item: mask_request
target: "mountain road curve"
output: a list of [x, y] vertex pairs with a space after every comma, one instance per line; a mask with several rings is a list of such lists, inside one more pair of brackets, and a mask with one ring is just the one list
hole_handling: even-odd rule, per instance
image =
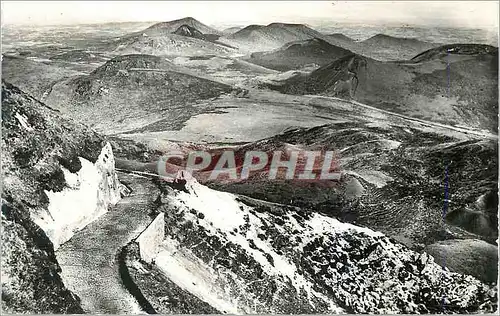
[[496, 140], [498, 139], [498, 135], [485, 131], [481, 131], [469, 128], [457, 126], [453, 126], [418, 118], [382, 109], [362, 103], [352, 100], [347, 100], [335, 97], [322, 96], [314, 95], [304, 95], [308, 97], [315, 99], [330, 100], [350, 103], [351, 104], [369, 110], [381, 113], [402, 119], [406, 121], [415, 123], [424, 126], [432, 127], [438, 129], [449, 130], [469, 135], [476, 138], [484, 138]]
[[133, 314], [144, 313], [135, 299], [126, 289], [120, 276], [118, 255], [123, 247], [141, 233], [151, 222], [149, 214], [154, 208], [153, 203], [159, 194], [158, 188], [149, 178], [120, 172], [119, 177], [121, 182], [127, 184], [132, 190], [131, 194], [123, 198], [105, 214], [100, 217], [80, 231], [76, 232], [74, 236], [56, 251], [56, 255], [62, 270], [61, 276], [66, 286], [80, 297], [82, 307], [86, 313], [94, 313]]

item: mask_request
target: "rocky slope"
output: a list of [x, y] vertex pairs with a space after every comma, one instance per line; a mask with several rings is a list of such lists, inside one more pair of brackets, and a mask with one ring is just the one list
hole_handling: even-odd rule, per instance
[[9, 83], [2, 82], [2, 290], [3, 309], [8, 312], [52, 313], [82, 313], [78, 298], [66, 289], [59, 276], [60, 268], [54, 255], [54, 249], [70, 238], [75, 231], [80, 229], [108, 210], [108, 206], [119, 200], [122, 188], [115, 175], [113, 158], [110, 145], [105, 145], [103, 138], [83, 125], [61, 118], [58, 112], [46, 106]]
[[308, 40], [291, 42], [276, 50], [269, 52], [260, 52], [252, 53], [248, 61], [260, 65], [264, 67], [281, 71], [286, 71], [294, 69], [299, 69], [306, 66], [318, 67], [330, 63], [339, 58], [353, 53], [341, 47], [335, 46], [319, 38], [314, 38]]
[[[462, 125], [497, 132], [498, 123], [496, 118], [498, 93], [498, 48], [482, 45], [458, 45], [445, 46], [423, 53], [410, 62], [382, 62], [366, 57], [354, 54], [343, 57], [308, 74], [301, 74], [286, 80], [273, 88], [285, 93], [296, 94], [319, 94], [351, 99], [373, 106], [416, 117], [453, 125]], [[466, 51], [464, 47], [475, 47]]]
[[[486, 285], [470, 276], [459, 275], [441, 268], [429, 255], [416, 253], [375, 231], [341, 222], [332, 218], [298, 208], [260, 201], [213, 190], [201, 185], [191, 178], [187, 177], [183, 188], [164, 182], [158, 183], [162, 189], [161, 208], [165, 213], [165, 239], [155, 260], [156, 267], [174, 283], [222, 313], [438, 313], [494, 311], [497, 303], [495, 288]], [[146, 282], [152, 268], [132, 257], [129, 265], [135, 274], [142, 274], [142, 286], [148, 287], [153, 281]], [[161, 301], [155, 300], [156, 309], [165, 313], [176, 300], [168, 294]], [[172, 286], [165, 282], [165, 289]]]
[[169, 119], [179, 126], [199, 109], [194, 107], [195, 104], [204, 100], [217, 97], [231, 90], [230, 86], [191, 75], [189, 71], [173, 64], [163, 58], [150, 55], [126, 55], [112, 59], [88, 75], [76, 77], [56, 84], [47, 98], [47, 103], [72, 117], [90, 125], [99, 131], [106, 133], [121, 132], [145, 126], [159, 120], [159, 118]]

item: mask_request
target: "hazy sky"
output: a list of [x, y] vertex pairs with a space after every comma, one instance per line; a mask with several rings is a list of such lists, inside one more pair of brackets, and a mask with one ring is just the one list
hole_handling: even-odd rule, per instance
[[2, 22], [8, 24], [67, 24], [130, 21], [166, 21], [187, 16], [192, 16], [205, 23], [214, 25], [225, 24], [269, 23], [274, 21], [307, 23], [317, 19], [329, 20], [336, 22], [385, 23], [474, 27], [498, 27], [498, 19], [499, 5], [498, 1], [317, 1], [202, 1], [40, 1], [2, 1]]

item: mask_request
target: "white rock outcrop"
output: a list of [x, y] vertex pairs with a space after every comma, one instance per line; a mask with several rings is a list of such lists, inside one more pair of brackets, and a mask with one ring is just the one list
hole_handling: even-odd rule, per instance
[[115, 170], [115, 161], [111, 146], [108, 142], [102, 149], [97, 161], [93, 163], [83, 158], [79, 157], [82, 167], [78, 172], [73, 173], [62, 167], [67, 185], [61, 192], [45, 191], [49, 199], [49, 204], [47, 210], [32, 220], [43, 229], [54, 245], [55, 250], [62, 244], [73, 236], [75, 232], [80, 230], [108, 211], [109, 207], [115, 204], [121, 199], [121, 195], [126, 189], [118, 180]]

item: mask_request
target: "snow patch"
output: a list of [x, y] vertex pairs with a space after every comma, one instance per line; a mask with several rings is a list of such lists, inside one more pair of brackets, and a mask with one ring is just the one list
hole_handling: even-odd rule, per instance
[[318, 214], [314, 213], [311, 219], [305, 222], [310, 227], [309, 234], [321, 235], [324, 233], [332, 232], [333, 227], [337, 233], [350, 231], [364, 234], [373, 237], [381, 237], [385, 235], [380, 232], [374, 231], [368, 228], [357, 226], [347, 223], [340, 222], [336, 219]]
[[29, 131], [31, 131], [34, 129], [28, 124], [28, 120], [26, 116], [16, 112], [15, 117], [19, 122], [21, 126], [25, 129]]
[[108, 211], [108, 207], [115, 204], [120, 200], [123, 187], [119, 182], [114, 168], [115, 164], [111, 146], [108, 142], [102, 150], [95, 164], [83, 158], [79, 157], [82, 166], [80, 170], [74, 174], [62, 167], [67, 185], [61, 192], [45, 191], [49, 200], [49, 204], [47, 210], [33, 219], [35, 223], [41, 227], [52, 242], [55, 249], [72, 237], [74, 233], [80, 230]]

